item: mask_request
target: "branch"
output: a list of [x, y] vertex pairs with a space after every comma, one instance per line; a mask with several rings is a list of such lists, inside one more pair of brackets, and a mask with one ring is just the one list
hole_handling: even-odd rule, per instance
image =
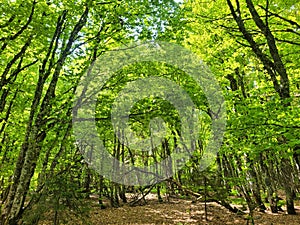
[[1, 25], [0, 24], [0, 29], [1, 29], [7, 26], [15, 19], [16, 15], [12, 15], [8, 21]]
[[55, 49], [53, 50], [53, 47], [57, 38], [58, 38], [65, 20], [67, 14], [67, 10], [64, 10], [60, 16], [58, 17], [56, 25], [56, 28], [50, 43], [46, 56], [43, 61], [42, 65], [39, 71], [39, 73], [43, 75], [45, 80], [50, 73], [48, 66], [48, 71], [45, 75], [46, 66], [49, 59], [51, 55], [51, 52], [56, 50]]
[[151, 191], [155, 186], [157, 184], [156, 182], [150, 186], [148, 191], [142, 194], [142, 197], [139, 198], [130, 202], [129, 204], [130, 206], [134, 206], [139, 202], [142, 200], [146, 199], [145, 198]]
[[191, 195], [197, 198], [201, 198], [202, 196], [202, 195], [187, 188], [181, 185], [179, 182], [172, 178], [169, 178], [168, 181], [176, 185], [178, 188], [179, 189], [186, 193]]
[[[283, 63], [281, 58], [279, 54], [275, 39], [268, 25], [263, 22], [255, 8], [253, 3], [252, 0], [246, 0], [247, 6], [250, 12], [255, 23], [263, 33], [266, 38], [269, 48], [270, 53], [274, 62], [272, 67], [280, 76], [280, 81], [281, 85], [279, 87], [276, 77], [271, 77], [276, 75], [273, 71], [270, 75], [274, 84], [274, 87], [282, 99], [288, 98], [290, 97], [289, 82], [289, 81], [285, 66]], [[276, 87], [274, 82], [276, 79]]]
[[266, 12], [265, 19], [265, 23], [267, 27], [269, 26], [268, 22], [269, 14], [269, 0], [266, 0]]
[[300, 46], [300, 43], [287, 40], [286, 40], [275, 38], [276, 41], [282, 42], [294, 45], [296, 45]]
[[30, 36], [27, 41], [22, 48], [19, 53], [14, 56], [12, 60], [8, 63], [2, 75], [1, 74], [0, 87], [0, 91], [3, 87], [7, 82], [7, 81], [6, 77], [9, 72], [11, 68], [18, 59], [22, 57], [25, 53], [31, 42], [32, 36]]
[[[24, 30], [26, 30], [30, 23], [31, 23], [33, 16], [35, 8], [36, 2], [37, 4], [36, 0], [34, 0], [33, 3], [32, 7], [31, 12], [27, 21], [25, 25], [22, 27], [21, 28], [17, 33], [9, 37], [4, 38], [0, 38], [0, 41], [5, 41], [7, 39], [11, 41], [15, 39], [22, 34]], [[7, 42], [3, 42], [5, 43], [2, 45], [0, 53], [6, 48], [7, 44]], [[10, 19], [11, 21], [11, 18]]]
[[[291, 23], [289, 24], [296, 26], [299, 30], [300, 28], [300, 24], [299, 24], [296, 22], [289, 19], [283, 17], [278, 14], [274, 13], [269, 11], [270, 15], [274, 16], [281, 19], [286, 22]], [[260, 5], [258, 5], [259, 7], [265, 10], [267, 10], [266, 8]]]
[[215, 18], [204, 15], [198, 14], [196, 14], [196, 18], [198, 17], [206, 19], [208, 19], [207, 22], [213, 22], [226, 19], [229, 19], [230, 14], [227, 14], [222, 17], [218, 18]]
[[274, 32], [289, 32], [300, 36], [300, 33], [299, 33], [292, 29], [279, 29], [275, 30], [271, 30]]
[[246, 28], [244, 23], [241, 17], [241, 13], [239, 4], [238, 0], [236, 0], [237, 5], [237, 9], [235, 10], [232, 4], [231, 0], [227, 0], [227, 3], [230, 9], [232, 15], [238, 26], [240, 31], [243, 35], [250, 45], [253, 51], [262, 62], [271, 77], [275, 90], [280, 94], [281, 90], [280, 86], [277, 80], [276, 75], [273, 70], [275, 66], [273, 62], [269, 59], [267, 55], [263, 53], [259, 46], [254, 40], [252, 35], [248, 31]]
[[241, 128], [237, 128], [229, 129], [227, 130], [246, 130], [250, 128], [256, 128], [262, 126], [273, 126], [282, 128], [291, 129], [299, 129], [300, 127], [300, 126], [295, 125], [291, 125], [287, 126], [279, 124], [273, 123], [264, 123], [260, 124], [250, 124], [245, 127]]

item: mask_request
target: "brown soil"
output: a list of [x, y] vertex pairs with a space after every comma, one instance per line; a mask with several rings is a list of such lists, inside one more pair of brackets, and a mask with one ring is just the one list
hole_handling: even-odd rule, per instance
[[[69, 217], [68, 224], [76, 224], [119, 225], [153, 225], [157, 224], [196, 225], [223, 225], [227, 224], [242, 225], [247, 225], [247, 215], [243, 216], [231, 213], [231, 212], [215, 203], [207, 203], [207, 221], [205, 218], [205, 210], [204, 203], [201, 202], [193, 203], [190, 200], [172, 199], [168, 202], [160, 203], [157, 200], [149, 199], [146, 205], [132, 207], [125, 205], [119, 208], [113, 208], [109, 207], [101, 210], [95, 201], [91, 201], [92, 209], [88, 220], [83, 223]], [[300, 207], [297, 207], [297, 215], [287, 215], [286, 213], [272, 214], [268, 212], [264, 213], [256, 212], [254, 214], [254, 219], [255, 225], [300, 225]], [[44, 225], [53, 224], [48, 221], [48, 222], [39, 223]]]

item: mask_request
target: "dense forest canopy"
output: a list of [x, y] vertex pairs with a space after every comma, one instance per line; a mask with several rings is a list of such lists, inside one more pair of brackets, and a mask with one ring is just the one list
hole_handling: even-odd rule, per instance
[[[277, 212], [284, 206], [287, 214], [296, 214], [295, 201], [299, 199], [300, 149], [300, 110], [299, 106], [300, 88], [300, 3], [296, 0], [222, 0], [206, 1], [198, 0], [180, 1], [114, 0], [110, 1], [90, 0], [64, 1], [36, 0], [2, 0], [0, 6], [0, 178], [1, 225], [36, 224], [45, 219], [47, 212], [53, 212], [51, 219], [56, 224], [63, 220], [63, 212], [68, 211], [84, 216], [88, 207], [86, 200], [93, 194], [97, 196], [99, 207], [104, 208], [107, 199], [114, 208], [130, 201], [130, 205], [138, 204], [150, 192], [157, 194], [158, 201], [162, 201], [162, 195], [193, 197], [199, 200], [205, 195], [205, 201], [214, 201], [233, 212], [244, 213], [234, 205], [234, 198], [245, 204], [254, 225], [252, 214], [254, 210]], [[94, 115], [98, 134], [109, 154], [120, 162], [139, 167], [154, 165], [167, 158], [182, 144], [182, 118], [174, 105], [163, 98], [152, 95], [139, 100], [131, 107], [128, 123], [131, 131], [141, 138], [152, 138], [151, 128], [160, 123], [165, 125], [164, 136], [156, 147], [145, 151], [127, 146], [122, 131], [114, 129], [111, 118], [113, 105], [120, 92], [138, 80], [150, 78], [167, 79], [186, 92], [199, 113], [197, 138], [191, 140], [190, 147], [182, 146], [184, 150], [194, 149], [189, 158], [180, 169], [174, 169], [174, 160], [165, 161], [175, 173], [170, 176], [142, 186], [114, 182], [91, 168], [83, 152], [90, 151], [89, 143], [79, 142], [74, 135], [74, 106], [82, 78], [92, 73], [95, 65], [101, 67], [103, 56], [134, 44], [138, 46], [146, 41], [153, 43], [168, 42], [186, 49], [200, 58], [199, 64], [207, 65], [221, 89], [226, 109], [226, 128], [215, 160], [204, 170], [200, 163], [213, 136], [211, 130], [213, 122], [217, 117], [206, 95], [205, 88], [200, 85], [187, 72], [176, 66], [165, 63], [140, 60], [115, 71], [98, 94]], [[128, 192], [136, 194], [137, 198], [127, 199]], [[136, 97], [141, 93], [138, 87], [135, 91]], [[169, 54], [176, 58], [176, 51]], [[160, 168], [154, 168], [155, 175]], [[166, 89], [162, 84], [161, 91]]]

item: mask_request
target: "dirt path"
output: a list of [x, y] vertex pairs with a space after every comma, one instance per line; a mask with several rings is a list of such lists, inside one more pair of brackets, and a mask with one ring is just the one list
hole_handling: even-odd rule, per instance
[[[132, 207], [126, 205], [119, 208], [113, 208], [99, 209], [99, 208], [95, 201], [90, 203], [93, 205], [89, 220], [83, 223], [69, 218], [69, 224], [116, 225], [153, 225], [157, 224], [196, 225], [223, 225], [227, 224], [242, 225], [246, 225], [247, 221], [244, 216], [240, 216], [232, 213], [215, 203], [207, 203], [207, 209], [208, 213], [207, 222], [205, 218], [204, 203], [193, 203], [188, 200], [173, 199], [169, 202], [159, 203], [155, 200], [149, 200], [147, 205]], [[300, 225], [300, 206], [297, 210], [298, 215], [286, 215], [285, 213], [275, 214], [255, 212], [254, 217], [255, 221], [255, 225]], [[48, 222], [44, 222], [43, 225], [53, 224]]]
[[[208, 222], [205, 219], [204, 203], [200, 203], [192, 204], [191, 201], [181, 200], [177, 200], [169, 203], [158, 203], [152, 202], [148, 205], [143, 206], [131, 207], [126, 206], [115, 209], [110, 208], [103, 210], [98, 210], [94, 211], [94, 215], [92, 217], [95, 224], [133, 224], [137, 225], [168, 224], [174, 224], [179, 225], [188, 224], [190, 225], [195, 224], [206, 224], [217, 225], [230, 224], [245, 225], [247, 221], [244, 216], [239, 216], [229, 212], [228, 210], [214, 203], [207, 203], [208, 214]], [[254, 217], [255, 219], [255, 224], [268, 225], [300, 225], [300, 209], [298, 209], [299, 215], [292, 216], [292, 215], [281, 214], [255, 213]]]

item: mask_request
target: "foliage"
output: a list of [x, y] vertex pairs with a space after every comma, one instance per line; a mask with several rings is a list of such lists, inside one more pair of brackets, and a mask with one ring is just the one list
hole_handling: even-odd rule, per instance
[[[300, 1], [267, 0], [263, 2], [256, 0], [222, 0], [208, 1], [192, 0], [183, 2], [162, 0], [156, 1], [133, 1], [123, 0], [103, 1], [79, 0], [74, 2], [51, 0], [36, 0], [15, 1], [3, 0], [0, 6], [0, 61], [0, 164], [1, 224], [15, 224], [22, 219], [29, 224], [38, 223], [47, 213], [48, 207], [55, 213], [54, 224], [64, 220], [66, 210], [84, 215], [83, 199], [93, 193], [99, 195], [99, 204], [103, 206], [102, 199], [110, 198], [112, 205], [120, 205], [119, 198], [126, 202], [126, 192], [136, 193], [143, 198], [147, 191], [155, 193], [161, 201], [161, 194], [172, 195], [178, 193], [183, 197], [203, 195], [225, 206], [232, 211], [236, 210], [228, 203], [240, 201], [247, 204], [250, 214], [257, 208], [263, 211], [268, 204], [273, 212], [277, 212], [285, 201], [289, 215], [295, 213], [294, 200], [299, 191], [300, 145], [299, 122], [300, 71], [299, 67]], [[129, 125], [138, 137], [150, 137], [151, 119], [162, 118], [167, 125], [168, 131], [160, 146], [152, 151], [144, 152], [124, 146], [117, 138], [110, 120], [112, 103], [125, 86], [138, 79], [153, 76], [166, 78], [181, 86], [188, 94], [201, 113], [201, 126], [200, 141], [195, 144], [197, 148], [190, 160], [175, 176], [156, 185], [136, 188], [113, 183], [88, 169], [79, 152], [87, 150], [84, 143], [76, 143], [72, 134], [72, 108], [76, 89], [81, 77], [88, 72], [91, 65], [104, 53], [134, 41], [144, 40], [162, 40], [179, 44], [198, 54], [213, 72], [222, 87], [227, 109], [227, 129], [216, 162], [205, 171], [200, 171], [199, 162], [209, 141], [211, 120], [207, 100], [201, 88], [186, 74], [174, 66], [152, 62], [137, 63], [125, 67], [116, 72], [106, 84], [99, 96], [95, 113], [99, 135], [112, 155], [127, 164], [139, 166], [152, 164], [161, 161], [174, 151], [180, 138], [180, 117], [174, 106], [163, 99], [151, 96], [138, 102], [131, 108]]]

